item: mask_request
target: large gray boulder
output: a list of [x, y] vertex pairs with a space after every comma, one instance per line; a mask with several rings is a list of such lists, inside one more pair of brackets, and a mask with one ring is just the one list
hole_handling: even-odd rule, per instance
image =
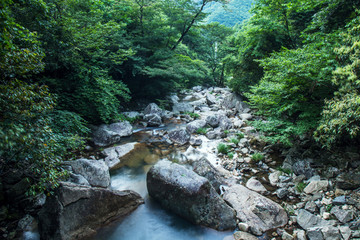
[[158, 116], [162, 117], [163, 111], [158, 105], [154, 103], [150, 103], [144, 110], [144, 115], [153, 114], [160, 115]]
[[137, 208], [143, 201], [140, 195], [132, 191], [117, 191], [101, 188], [94, 188], [66, 183], [62, 183], [53, 196], [49, 197], [39, 214], [39, 230], [41, 239], [54, 240], [61, 240], [82, 239], [95, 233], [98, 228], [114, 220], [125, 216]]
[[227, 202], [236, 210], [238, 219], [242, 222], [248, 224], [252, 233], [256, 235], [262, 235], [266, 231], [274, 228], [281, 227], [287, 224], [288, 220], [287, 214], [283, 208], [278, 204], [267, 198], [253, 191], [252, 191], [241, 185], [237, 184], [237, 185], [232, 186], [225, 191], [223, 198]]
[[120, 122], [111, 124], [109, 125], [105, 125], [105, 124], [98, 127], [94, 127], [92, 139], [95, 145], [100, 146], [107, 146], [111, 145], [120, 141], [121, 137], [128, 136], [132, 135], [132, 128], [131, 124], [127, 121], [123, 121], [125, 122]]
[[147, 175], [147, 186], [149, 195], [159, 202], [163, 207], [172, 211], [190, 221], [197, 224], [220, 230], [234, 229], [236, 226], [236, 222], [235, 211], [225, 203], [225, 202], [216, 192], [207, 179], [198, 175], [194, 172], [181, 165], [167, 161], [160, 161], [150, 169]]
[[212, 105], [216, 103], [217, 101], [215, 96], [209, 93], [206, 93], [206, 101], [208, 105]]
[[104, 160], [110, 170], [116, 169], [121, 167], [121, 159], [135, 149], [136, 142], [132, 142], [134, 143], [129, 143], [114, 147], [107, 148], [102, 151], [102, 153], [105, 157]]
[[187, 144], [190, 141], [191, 135], [189, 132], [184, 129], [177, 129], [170, 131], [168, 134], [170, 140], [181, 145]]
[[232, 122], [227, 116], [223, 115], [219, 117], [219, 128], [222, 130], [227, 130], [232, 128], [233, 126], [232, 127]]
[[214, 128], [218, 127], [219, 125], [219, 116], [215, 114], [216, 115], [211, 115], [207, 116], [206, 120], [207, 124]]
[[188, 132], [193, 133], [197, 131], [198, 129], [203, 128], [206, 126], [206, 121], [202, 120], [195, 120], [187, 124], [186, 128]]
[[152, 127], [156, 127], [161, 125], [162, 124], [162, 120], [160, 115], [158, 114], [148, 114], [144, 115], [144, 120], [147, 121], [148, 126]]
[[109, 168], [103, 160], [102, 160], [79, 159], [74, 161], [68, 162], [71, 166], [74, 173], [83, 176], [88, 182], [91, 186], [99, 187], [103, 187], [105, 188], [109, 186], [110, 184], [110, 179]]
[[194, 112], [194, 106], [193, 106], [188, 102], [177, 102], [179, 103], [174, 103], [172, 111], [173, 112], [177, 114], [180, 113], [190, 112]]
[[230, 93], [232, 94], [228, 94], [224, 99], [222, 103], [222, 106], [228, 109], [232, 109], [235, 108], [238, 112], [242, 112], [250, 107], [249, 106], [249, 105], [243, 102], [241, 97], [238, 95], [234, 93]]

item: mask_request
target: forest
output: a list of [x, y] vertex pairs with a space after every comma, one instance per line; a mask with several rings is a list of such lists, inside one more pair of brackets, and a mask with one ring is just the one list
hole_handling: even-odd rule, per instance
[[[254, 0], [249, 14], [250, 1], [200, 0], [0, 0], [0, 108], [0, 175], [12, 169], [27, 169], [28, 178], [32, 185], [29, 194], [44, 192], [49, 193], [58, 186], [58, 181], [67, 174], [62, 168], [62, 162], [71, 158], [84, 147], [92, 124], [110, 123], [126, 118], [121, 114], [130, 104], [143, 99], [166, 99], [167, 94], [200, 85], [207, 86], [227, 86], [247, 100], [259, 117], [251, 124], [266, 134], [267, 141], [288, 146], [295, 144], [297, 140], [307, 138], [325, 149], [334, 149], [340, 145], [357, 144], [359, 139], [360, 103], [360, 29], [360, 0]], [[231, 10], [237, 13], [228, 23], [216, 22]], [[216, 10], [218, 17], [208, 17]]]

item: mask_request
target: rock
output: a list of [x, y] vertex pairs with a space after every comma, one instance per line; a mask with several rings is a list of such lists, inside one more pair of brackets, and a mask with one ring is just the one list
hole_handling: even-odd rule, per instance
[[234, 233], [233, 236], [235, 240], [257, 240], [259, 239], [255, 236], [249, 233], [241, 231], [238, 231]]
[[241, 128], [244, 124], [244, 122], [243, 121], [239, 119], [235, 119], [233, 122], [233, 126], [236, 128]]
[[317, 210], [317, 206], [314, 201], [308, 201], [305, 206], [305, 210], [309, 211], [309, 212], [313, 213]]
[[139, 118], [140, 117], [140, 113], [135, 111], [131, 111], [129, 112], [125, 112], [121, 113], [123, 114], [127, 117], [133, 119]]
[[199, 175], [206, 178], [211, 184], [218, 193], [220, 193], [220, 186], [226, 184], [224, 180], [224, 176], [218, 171], [215, 168], [206, 158], [202, 158], [192, 163], [193, 171]]
[[202, 86], [194, 86], [192, 89], [193, 91], [198, 92], [202, 91]]
[[340, 232], [343, 239], [346, 240], [350, 239], [351, 235], [351, 229], [347, 226], [339, 226], [338, 228]]
[[310, 164], [311, 160], [307, 159], [306, 160], [302, 160], [296, 159], [294, 164], [293, 164], [291, 169], [293, 170], [294, 174], [299, 175], [303, 175], [308, 179], [315, 175], [315, 170], [312, 168]]
[[239, 230], [244, 232], [248, 232], [249, 229], [249, 225], [245, 223], [239, 223], [238, 226]]
[[35, 223], [35, 218], [30, 215], [27, 215], [21, 219], [18, 223], [18, 230], [23, 231], [28, 231], [33, 230], [35, 226], [33, 225], [37, 225]]
[[98, 228], [114, 220], [125, 216], [137, 208], [143, 201], [139, 194], [132, 191], [117, 191], [101, 188], [94, 188], [66, 183], [62, 183], [54, 195], [48, 198], [44, 206], [39, 213], [39, 230], [41, 239], [54, 240], [60, 240], [81, 239], [89, 236], [95, 233]]
[[119, 160], [129, 153], [134, 150], [136, 144], [134, 141], [133, 143], [129, 143], [114, 147], [104, 149], [102, 152], [102, 153], [105, 157], [104, 162], [105, 160], [105, 162], [111, 170], [114, 169], [116, 169], [120, 167], [121, 160]]
[[147, 175], [147, 187], [150, 196], [159, 202], [164, 208], [168, 209], [194, 223], [202, 225], [219, 230], [234, 229], [236, 225], [235, 211], [227, 205], [223, 199], [218, 195], [207, 179], [198, 175], [194, 172], [181, 165], [164, 160], [159, 162], [151, 168]]
[[334, 206], [331, 210], [331, 214], [335, 215], [335, 216], [339, 221], [343, 223], [347, 223], [348, 222], [354, 218], [354, 214], [353, 210], [344, 210], [342, 209], [338, 206]]
[[299, 240], [307, 240], [305, 231], [303, 230], [298, 229], [294, 231], [295, 235], [296, 235], [296, 239]]
[[278, 197], [279, 198], [281, 199], [285, 197], [289, 194], [289, 192], [287, 188], [281, 188], [279, 189], [275, 192]]
[[197, 131], [198, 129], [203, 128], [206, 126], [206, 121], [202, 120], [197, 120], [193, 121], [187, 124], [186, 129], [189, 133], [193, 133]]
[[330, 226], [326, 226], [321, 229], [324, 239], [329, 240], [341, 240], [341, 235], [337, 227]]
[[226, 134], [222, 131], [220, 130], [222, 129], [217, 129], [213, 131], [209, 131], [206, 133], [206, 137], [209, 139], [217, 139], [226, 137]]
[[153, 127], [160, 126], [162, 124], [162, 120], [160, 116], [161, 115], [155, 114], [148, 114], [144, 115], [144, 120], [147, 121], [148, 126]]
[[189, 132], [184, 129], [177, 129], [170, 131], [168, 134], [170, 140], [181, 145], [187, 144], [189, 141], [191, 136]]
[[249, 126], [247, 127], [243, 127], [242, 129], [246, 135], [255, 135], [256, 131], [254, 127]]
[[326, 191], [329, 184], [330, 183], [326, 180], [321, 180], [319, 181], [313, 181], [311, 182], [305, 187], [304, 192], [307, 194], [312, 194], [317, 193], [321, 191]]
[[81, 185], [90, 186], [89, 182], [81, 175], [79, 174], [75, 174], [70, 172], [69, 181], [76, 184]]
[[328, 224], [327, 222], [318, 216], [315, 215], [303, 209], [300, 209], [297, 218], [297, 222], [301, 227], [307, 231], [311, 228], [317, 227], [318, 228], [325, 226], [329, 225]]
[[172, 112], [177, 113], [175, 114], [189, 112], [194, 112], [194, 108], [190, 103], [186, 102], [178, 102], [180, 103], [176, 103], [173, 105]]
[[206, 119], [206, 123], [212, 127], [215, 128], [219, 126], [219, 116], [217, 115], [209, 115], [211, 116], [207, 116]]
[[279, 171], [275, 171], [269, 174], [269, 180], [271, 185], [276, 186], [279, 181], [279, 178], [282, 174], [283, 173]]
[[88, 182], [91, 186], [100, 187], [108, 187], [110, 184], [110, 179], [109, 168], [103, 160], [102, 160], [79, 159], [68, 163], [70, 164], [72, 168], [74, 173], [82, 175]]
[[226, 116], [223, 115], [219, 117], [219, 128], [224, 131], [224, 130], [228, 130], [232, 128], [232, 123], [230, 119]]
[[313, 228], [309, 228], [307, 231], [307, 236], [309, 240], [324, 240], [323, 235], [320, 228], [314, 227]]
[[252, 115], [248, 113], [242, 113], [244, 114], [240, 114], [239, 116], [241, 120], [246, 121], [251, 120], [252, 119]]
[[258, 181], [255, 177], [251, 177], [247, 182], [246, 185], [247, 189], [248, 187], [249, 189], [259, 193], [266, 193], [267, 191], [267, 189], [262, 185], [260, 181]]
[[121, 137], [128, 136], [132, 135], [132, 128], [131, 124], [127, 121], [123, 121], [125, 122], [112, 123], [114, 124], [106, 125], [102, 125], [98, 127], [94, 127], [92, 141], [93, 141], [95, 145], [103, 147], [103, 146], [107, 146], [111, 145], [120, 141]]
[[292, 240], [295, 238], [293, 236], [285, 231], [284, 231], [281, 237], [282, 237], [283, 240]]
[[241, 185], [237, 184], [237, 185], [232, 186], [226, 190], [223, 197], [225, 201], [229, 203], [237, 212], [237, 216], [241, 222], [244, 222], [249, 225], [252, 232], [256, 235], [260, 235], [267, 230], [283, 226], [288, 223], [288, 218], [286, 213], [284, 209], [278, 204], [269, 199], [264, 197], [257, 193], [248, 189]]
[[176, 94], [171, 94], [173, 95], [169, 96], [170, 101], [174, 104], [179, 102], [180, 99], [179, 98]]
[[336, 180], [336, 187], [345, 190], [352, 190], [356, 189], [360, 187], [360, 173], [352, 172], [348, 173], [344, 173], [338, 176]]
[[216, 103], [217, 101], [215, 96], [209, 93], [206, 93], [206, 101], [208, 105], [212, 105]]
[[225, 97], [221, 105], [226, 108], [230, 109], [234, 108], [239, 112], [241, 112], [246, 109], [249, 108], [248, 104], [244, 103], [239, 95], [235, 94], [236, 93], [232, 93]]
[[191, 137], [189, 143], [190, 141], [190, 145], [195, 146], [200, 146], [202, 144], [202, 140], [199, 138]]
[[333, 199], [332, 204], [337, 205], [342, 205], [346, 204], [346, 196], [344, 195], [340, 196], [339, 196]]
[[143, 110], [144, 115], [154, 114], [159, 116], [162, 117], [163, 113], [163, 111], [158, 105], [154, 103], [150, 103], [144, 110], [144, 112]]

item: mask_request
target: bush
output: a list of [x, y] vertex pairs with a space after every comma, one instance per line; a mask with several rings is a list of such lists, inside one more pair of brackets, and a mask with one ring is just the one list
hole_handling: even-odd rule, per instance
[[229, 151], [230, 147], [227, 145], [223, 143], [220, 143], [217, 147], [218, 153], [227, 154]]
[[238, 145], [239, 141], [239, 139], [237, 138], [231, 138], [230, 141], [231, 142], [235, 144], [236, 145]]
[[196, 130], [197, 135], [198, 134], [205, 135], [207, 132], [207, 128], [200, 128]]
[[243, 138], [244, 138], [244, 133], [240, 132], [238, 133], [236, 133], [236, 135], [239, 140]]
[[234, 152], [229, 152], [227, 155], [229, 159], [233, 159], [234, 157]]
[[196, 119], [200, 118], [200, 115], [196, 113], [190, 112], [185, 112], [185, 114], [190, 116], [192, 118]]
[[260, 153], [254, 153], [251, 157], [253, 161], [258, 162], [263, 160], [264, 159], [264, 155], [263, 155]]

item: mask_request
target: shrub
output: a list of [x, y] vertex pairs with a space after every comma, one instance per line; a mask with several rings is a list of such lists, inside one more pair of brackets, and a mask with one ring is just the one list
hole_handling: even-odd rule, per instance
[[207, 128], [200, 128], [196, 130], [197, 135], [198, 134], [205, 135], [207, 132]]
[[224, 130], [224, 134], [228, 135], [230, 132], [229, 130]]
[[254, 153], [251, 158], [253, 158], [251, 159], [257, 162], [262, 161], [264, 159], [264, 155], [263, 155], [260, 153]]
[[227, 155], [229, 159], [233, 159], [234, 157], [234, 152], [229, 152]]
[[230, 141], [231, 142], [235, 144], [236, 145], [238, 145], [239, 141], [239, 139], [237, 138], [231, 138]]
[[220, 143], [217, 147], [218, 153], [227, 154], [229, 151], [229, 146], [223, 143]]
[[244, 133], [240, 132], [238, 133], [236, 133], [236, 135], [239, 140], [243, 138], [244, 138]]
[[190, 112], [185, 112], [185, 114], [190, 116], [192, 118], [196, 119], [200, 118], [200, 115], [196, 113]]

